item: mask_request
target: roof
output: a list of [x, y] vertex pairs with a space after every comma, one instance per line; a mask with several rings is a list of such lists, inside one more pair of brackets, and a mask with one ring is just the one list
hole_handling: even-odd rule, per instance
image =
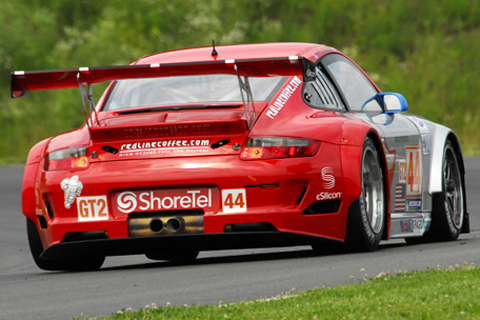
[[137, 60], [134, 64], [169, 63], [175, 63], [194, 62], [220, 60], [239, 59], [255, 59], [276, 58], [290, 56], [303, 56], [307, 58], [315, 52], [318, 56], [324, 55], [322, 53], [334, 50], [333, 48], [323, 45], [308, 43], [285, 42], [283, 43], [272, 43], [240, 44], [215, 46], [218, 56], [215, 58], [212, 57], [212, 46], [173, 50], [150, 55]]

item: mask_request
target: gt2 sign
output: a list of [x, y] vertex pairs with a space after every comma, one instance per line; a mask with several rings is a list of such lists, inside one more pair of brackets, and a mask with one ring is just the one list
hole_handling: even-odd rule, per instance
[[109, 214], [106, 196], [92, 196], [88, 197], [78, 197], [77, 201], [78, 221], [87, 221], [108, 220]]

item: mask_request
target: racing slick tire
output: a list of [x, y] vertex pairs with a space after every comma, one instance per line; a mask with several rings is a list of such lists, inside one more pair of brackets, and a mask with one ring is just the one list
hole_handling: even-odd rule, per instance
[[186, 264], [191, 263], [199, 256], [199, 251], [188, 249], [183, 248], [178, 250], [159, 253], [146, 253], [146, 257], [151, 260], [166, 260], [171, 262], [175, 264]]
[[386, 200], [385, 183], [382, 166], [375, 144], [371, 138], [366, 137], [363, 146], [361, 161], [361, 193], [360, 197], [355, 200], [350, 207], [347, 225], [346, 244], [353, 249], [357, 251], [373, 251], [377, 249], [384, 232], [386, 213]]
[[438, 241], [452, 241], [458, 239], [462, 230], [466, 208], [464, 179], [462, 175], [455, 150], [451, 142], [447, 140], [443, 153], [442, 176], [442, 192], [438, 193], [433, 196], [433, 201], [432, 224], [429, 232], [434, 239]]
[[49, 271], [94, 271], [100, 269], [105, 259], [105, 256], [96, 256], [73, 259], [44, 260], [39, 257], [44, 250], [37, 228], [34, 222], [27, 218], [26, 220], [28, 240], [32, 256], [37, 266], [41, 269]]

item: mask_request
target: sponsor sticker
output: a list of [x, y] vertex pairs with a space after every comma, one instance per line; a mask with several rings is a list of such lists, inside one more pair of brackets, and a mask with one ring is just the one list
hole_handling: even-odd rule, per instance
[[409, 117], [418, 129], [421, 134], [424, 134], [429, 132], [429, 131], [424, 121], [420, 118], [414, 116], [410, 116], [412, 117]]
[[158, 141], [138, 142], [134, 142], [126, 144], [122, 144], [120, 147], [119, 157], [142, 156], [169, 155], [175, 153], [204, 153], [209, 151], [210, 140], [196, 139], [191, 139], [189, 140], [185, 139], [183, 140], [168, 140]]
[[422, 145], [423, 155], [429, 155], [430, 153], [430, 146], [427, 139], [427, 135], [426, 134], [422, 134], [421, 137], [422, 141]]
[[414, 231], [423, 230], [424, 226], [424, 221], [421, 219], [410, 219], [406, 220], [401, 220], [399, 221], [401, 230], [401, 232], [406, 233], [413, 233]]
[[208, 147], [210, 143], [209, 140], [192, 139], [190, 140], [167, 140], [161, 141], [139, 142], [131, 143], [127, 144], [123, 144], [120, 149], [122, 151], [126, 151], [152, 149], [168, 148], [185, 147], [203, 147], [207, 146]]
[[341, 199], [342, 197], [342, 192], [322, 192], [316, 196], [316, 199], [320, 201], [325, 200], [332, 200]]
[[327, 167], [322, 168], [321, 173], [322, 174], [323, 186], [326, 189], [332, 189], [335, 185], [335, 181], [334, 172], [332, 167], [327, 166]]
[[116, 195], [116, 199], [117, 209], [122, 213], [155, 211], [174, 210], [203, 209], [213, 208], [213, 197], [211, 189], [200, 188], [198, 189], [161, 190], [139, 191], [125, 191]]
[[242, 188], [243, 189], [226, 189], [222, 190], [222, 209], [223, 213], [242, 213], [247, 211], [246, 195], [246, 191]]
[[[323, 168], [322, 167], [321, 173], [323, 184], [323, 188], [329, 190], [335, 187], [336, 182], [335, 179], [333, 167], [327, 166]], [[315, 197], [319, 201], [328, 200], [332, 200], [341, 199], [343, 194], [341, 193], [343, 192], [321, 192]]]
[[408, 199], [407, 202], [407, 210], [410, 211], [416, 211], [421, 210], [422, 206], [422, 199], [418, 198], [420, 199]]
[[297, 89], [302, 83], [302, 80], [295, 76], [286, 87], [282, 90], [280, 94], [277, 98], [268, 108], [268, 109], [265, 115], [271, 119], [275, 119], [275, 118], [279, 113], [294, 93]]
[[76, 202], [77, 204], [78, 217], [78, 221], [89, 221], [108, 220], [109, 214], [106, 196], [90, 196], [86, 197], [78, 197]]
[[83, 184], [79, 181], [79, 176], [75, 175], [70, 178], [67, 178], [62, 180], [60, 185], [62, 189], [63, 191], [64, 189], [64, 205], [66, 209], [70, 209], [71, 205], [75, 200], [78, 195], [79, 197], [83, 188]]
[[421, 147], [406, 147], [406, 165], [407, 169], [406, 184], [406, 197], [422, 197], [422, 156]]

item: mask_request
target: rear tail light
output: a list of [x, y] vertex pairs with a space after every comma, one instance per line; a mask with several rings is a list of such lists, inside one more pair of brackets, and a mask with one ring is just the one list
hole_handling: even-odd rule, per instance
[[244, 160], [271, 159], [305, 157], [310, 157], [316, 154], [321, 143], [313, 140], [305, 139], [271, 137], [257, 137], [255, 138], [250, 138], [243, 150], [240, 157]]
[[75, 147], [71, 148], [54, 151], [47, 156], [47, 160], [45, 164], [45, 171], [66, 170], [78, 170], [87, 169], [89, 165], [89, 159], [87, 156], [87, 147]]

